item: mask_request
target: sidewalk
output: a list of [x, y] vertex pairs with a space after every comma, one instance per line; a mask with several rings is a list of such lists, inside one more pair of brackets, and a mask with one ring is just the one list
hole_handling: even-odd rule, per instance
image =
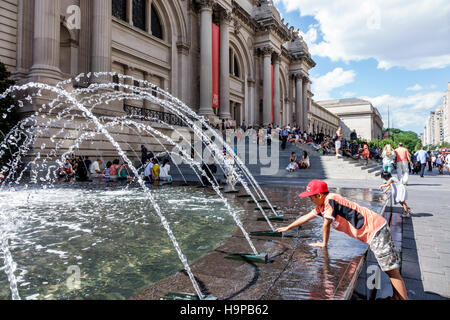
[[410, 299], [450, 299], [450, 174], [438, 175], [435, 169], [432, 173], [426, 171], [424, 179], [416, 175], [410, 176], [408, 188], [408, 198], [407, 202], [413, 211], [412, 219], [404, 219], [403, 234], [402, 272]]
[[[408, 292], [410, 300], [427, 300], [450, 299], [450, 174], [439, 175], [435, 168], [432, 173], [426, 171], [424, 179], [417, 175], [410, 175], [408, 187], [408, 198], [407, 202], [413, 211], [412, 218], [403, 220], [402, 262], [402, 272]], [[331, 188], [343, 187], [348, 188], [365, 188], [376, 189], [382, 182], [381, 177], [379, 183], [375, 180], [325, 180]], [[301, 185], [306, 186], [310, 179], [298, 179], [291, 181], [274, 177], [261, 176], [256, 179], [262, 184], [283, 185]], [[401, 212], [401, 206], [396, 204], [395, 209]]]

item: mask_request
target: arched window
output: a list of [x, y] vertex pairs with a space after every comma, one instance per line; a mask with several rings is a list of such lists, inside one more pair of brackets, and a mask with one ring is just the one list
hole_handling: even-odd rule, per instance
[[236, 77], [240, 78], [240, 68], [238, 60], [236, 55], [234, 55], [234, 73], [233, 73]]
[[154, 6], [152, 4], [151, 11], [151, 29], [152, 35], [160, 39], [163, 39], [163, 34], [162, 25], [160, 19]]
[[127, 20], [127, 0], [112, 0], [112, 15], [117, 18], [122, 20], [125, 21]]
[[133, 0], [133, 25], [138, 28], [145, 31], [146, 29], [146, 0]]
[[233, 49], [230, 48], [230, 55], [229, 59], [230, 67], [229, 65], [230, 70], [230, 74], [234, 75], [236, 77], [240, 78], [241, 74], [240, 71], [240, 67], [239, 63], [238, 58]]

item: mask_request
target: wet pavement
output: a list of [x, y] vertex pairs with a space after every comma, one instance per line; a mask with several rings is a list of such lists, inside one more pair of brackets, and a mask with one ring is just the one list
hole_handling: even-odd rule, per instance
[[[312, 247], [308, 244], [322, 241], [322, 218], [316, 218], [304, 225], [298, 230], [292, 230], [282, 238], [274, 237], [251, 237], [253, 243], [259, 253], [268, 253], [269, 263], [265, 264], [225, 259], [227, 254], [236, 253], [251, 253], [251, 248], [238, 227], [229, 238], [215, 250], [191, 264], [191, 268], [201, 288], [203, 294], [216, 297], [221, 300], [288, 300], [311, 299], [330, 300], [349, 299], [352, 293], [364, 261], [368, 246], [332, 229], [328, 249]], [[285, 215], [286, 222], [272, 222], [275, 228], [289, 224], [300, 216], [309, 212], [315, 207], [309, 199], [302, 199], [297, 196], [305, 187], [292, 186], [288, 187], [274, 186], [265, 186], [263, 189], [271, 203], [278, 206]], [[132, 297], [132, 299], [142, 300], [158, 300], [169, 292], [178, 292], [193, 293], [192, 284], [183, 270]], [[377, 212], [381, 212], [383, 199], [380, 194], [367, 189], [330, 189], [331, 192], [337, 192]], [[262, 215], [260, 211], [254, 211], [256, 205], [248, 202], [248, 198], [240, 198], [235, 195], [227, 195], [246, 209], [241, 217], [246, 232], [270, 230], [266, 221], [257, 221]]]

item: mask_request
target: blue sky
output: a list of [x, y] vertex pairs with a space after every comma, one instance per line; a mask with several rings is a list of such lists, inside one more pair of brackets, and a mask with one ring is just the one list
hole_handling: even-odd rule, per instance
[[317, 65], [310, 73], [313, 84], [312, 88], [316, 100], [355, 97], [368, 99], [378, 108], [387, 128], [387, 110], [389, 105], [393, 127], [422, 133], [429, 112], [441, 104], [450, 79], [450, 1], [440, 0], [419, 1], [415, 0], [334, 0], [327, 1], [309, 0], [274, 0], [275, 5], [285, 20], [302, 34]]

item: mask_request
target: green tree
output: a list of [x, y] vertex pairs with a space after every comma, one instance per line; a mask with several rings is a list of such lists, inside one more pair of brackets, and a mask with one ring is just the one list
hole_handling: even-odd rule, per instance
[[422, 145], [420, 140], [417, 134], [411, 131], [403, 131], [399, 129], [389, 129], [389, 137], [382, 140], [374, 139], [370, 141], [358, 140], [355, 142], [359, 144], [367, 143], [370, 148], [376, 148], [383, 149], [388, 143], [394, 148], [398, 147], [398, 143], [402, 142], [407, 149], [411, 152], [417, 149], [420, 149]]

